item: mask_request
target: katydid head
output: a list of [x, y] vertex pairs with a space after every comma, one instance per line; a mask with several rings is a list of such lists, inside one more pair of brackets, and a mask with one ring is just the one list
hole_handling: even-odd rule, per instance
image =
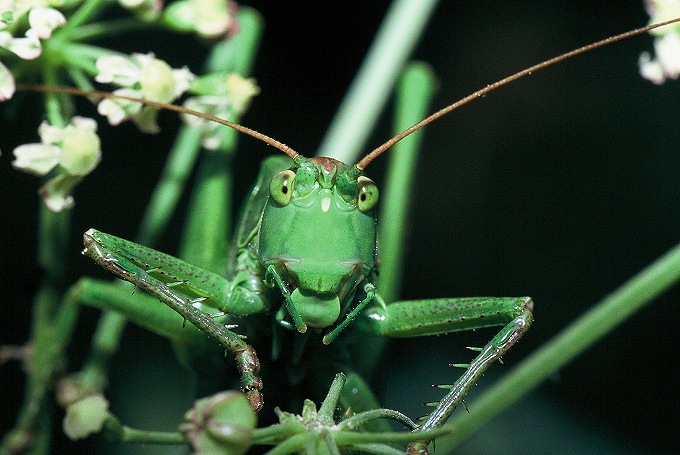
[[297, 327], [327, 328], [337, 322], [357, 289], [357, 285], [373, 271], [376, 263], [376, 220], [374, 208], [378, 198], [377, 186], [369, 179], [356, 173], [356, 169], [331, 158], [307, 158], [297, 157], [293, 168], [279, 172], [272, 178], [269, 189], [270, 196], [263, 212], [258, 236], [259, 258], [269, 275], [274, 274], [291, 289], [288, 311], [295, 320], [298, 313], [303, 325], [296, 322]]

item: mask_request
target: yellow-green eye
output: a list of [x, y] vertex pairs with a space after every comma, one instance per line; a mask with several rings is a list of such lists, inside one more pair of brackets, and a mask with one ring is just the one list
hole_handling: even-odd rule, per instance
[[293, 189], [293, 182], [295, 178], [295, 173], [289, 169], [278, 173], [274, 176], [270, 184], [270, 197], [280, 206], [286, 206], [290, 201]]
[[360, 176], [357, 180], [357, 203], [359, 210], [363, 213], [370, 211], [377, 203], [379, 194], [378, 188], [372, 180], [364, 176]]

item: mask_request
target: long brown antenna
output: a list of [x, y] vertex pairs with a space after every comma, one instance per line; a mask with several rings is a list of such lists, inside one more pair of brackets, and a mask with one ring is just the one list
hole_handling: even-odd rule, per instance
[[653, 29], [674, 23], [679, 22], [680, 17], [672, 20], [635, 29], [579, 48], [547, 60], [493, 83], [438, 111], [421, 121], [408, 128], [373, 150], [358, 162], [356, 166], [359, 170], [364, 170], [373, 160], [405, 137], [460, 107], [474, 100], [483, 96], [492, 91], [513, 81], [554, 64], [589, 51], [627, 38], [647, 32]]
[[65, 94], [89, 97], [102, 98], [121, 99], [163, 109], [191, 115], [227, 126], [239, 132], [243, 133], [260, 140], [265, 143], [278, 149], [294, 160], [299, 154], [293, 149], [285, 144], [257, 131], [230, 121], [208, 114], [176, 105], [133, 97], [115, 94], [109, 92], [85, 90], [72, 87], [62, 86], [45, 86], [37, 84], [16, 83], [16, 89], [21, 90], [48, 93], [61, 93]]

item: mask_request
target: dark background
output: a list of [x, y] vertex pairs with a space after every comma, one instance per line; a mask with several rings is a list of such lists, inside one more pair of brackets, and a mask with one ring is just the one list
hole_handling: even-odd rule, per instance
[[[638, 77], [637, 60], [641, 51], [652, 49], [652, 39], [646, 36], [607, 47], [530, 76], [464, 108], [428, 128], [418, 169], [407, 258], [403, 298], [480, 295], [531, 295], [536, 302], [536, 322], [524, 340], [505, 357], [505, 366], [494, 366], [480, 387], [511, 367], [594, 303], [678, 242], [680, 195], [678, 186], [680, 81], [658, 87]], [[554, 377], [466, 445], [459, 453], [679, 453], [676, 386], [677, 352], [674, 335], [677, 325], [679, 288], [675, 287]], [[310, 155], [316, 148], [383, 15], [388, 2], [304, 2], [248, 1], [265, 16], [266, 31], [254, 74], [262, 90], [243, 122]], [[414, 56], [431, 64], [441, 83], [433, 105], [438, 108], [524, 67], [579, 46], [647, 23], [641, 2], [539, 1], [535, 2], [442, 2]], [[84, 274], [104, 276], [80, 254], [80, 233], [92, 226], [127, 238], [133, 237], [150, 189], [159, 172], [172, 134], [149, 138], [137, 135], [133, 127], [103, 134], [104, 162], [77, 190], [73, 222], [72, 279]], [[29, 330], [29, 308], [38, 277], [34, 258], [37, 179], [10, 169], [12, 147], [35, 140], [39, 118], [25, 110], [14, 123], [2, 122], [0, 167], [3, 195], [0, 205], [3, 328], [0, 343], [23, 343]], [[490, 339], [493, 331], [395, 342], [380, 378], [388, 384], [384, 403], [414, 416], [425, 412], [419, 403], [440, 397], [428, 385], [451, 381], [454, 372], [445, 365], [465, 360], [457, 348]], [[178, 408], [150, 421], [127, 420], [141, 427], [156, 428], [162, 417], [176, 422], [191, 397], [156, 383], [155, 374], [182, 386], [187, 375], [169, 361], [166, 343], [131, 327], [112, 379], [111, 400], [124, 393], [134, 405], [153, 401], [169, 397]], [[127, 44], [132, 51], [154, 51], [177, 67], [185, 63], [187, 52], [197, 56], [190, 69], [199, 72], [202, 47], [190, 40], [190, 51], [162, 46], [153, 32]], [[2, 432], [7, 428], [18, 406], [22, 375], [15, 363], [0, 367]], [[270, 151], [264, 145], [244, 138], [238, 160], [239, 188], [244, 192], [258, 170], [253, 163]], [[82, 356], [97, 313], [86, 309], [73, 357]], [[369, 147], [388, 139], [391, 117], [388, 110]], [[181, 226], [179, 217], [161, 249], [172, 252]], [[166, 134], [175, 126], [172, 113], [161, 117]], [[381, 162], [369, 170], [381, 184]], [[124, 376], [121, 364], [130, 365], [134, 376]], [[85, 443], [82, 450], [97, 450]]]

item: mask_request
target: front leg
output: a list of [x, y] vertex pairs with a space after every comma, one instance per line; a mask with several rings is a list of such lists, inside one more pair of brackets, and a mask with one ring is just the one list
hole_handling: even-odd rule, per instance
[[241, 377], [242, 388], [255, 411], [259, 411], [263, 405], [261, 393], [262, 383], [257, 374], [259, 370], [259, 362], [255, 350], [245, 342], [242, 336], [230, 330], [228, 326], [215, 322], [212, 315], [200, 309], [203, 305], [214, 306], [223, 311], [240, 315], [244, 315], [262, 311], [263, 305], [253, 305], [253, 301], [232, 301], [230, 291], [231, 287], [229, 282], [221, 276], [186, 263], [176, 258], [119, 238], [91, 229], [84, 234], [85, 253], [99, 265], [157, 298], [199, 329], [213, 338], [226, 350], [234, 355]]
[[[477, 356], [467, 368], [465, 372], [451, 387], [449, 392], [439, 403], [419, 429], [428, 430], [442, 426], [488, 367], [512, 347], [527, 331], [533, 320], [533, 301], [528, 297], [511, 298], [474, 297], [472, 298], [461, 298], [403, 301], [385, 305], [378, 305], [365, 312], [363, 320], [370, 330], [383, 336], [394, 337], [410, 337], [439, 334], [499, 325], [504, 325], [496, 336], [480, 350]], [[426, 453], [429, 440], [409, 445], [409, 453]]]

